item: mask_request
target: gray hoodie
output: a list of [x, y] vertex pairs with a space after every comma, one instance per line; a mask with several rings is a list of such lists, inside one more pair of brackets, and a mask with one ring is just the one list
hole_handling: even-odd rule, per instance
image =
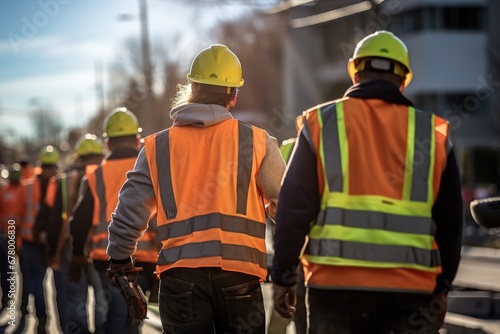
[[[136, 243], [148, 226], [149, 219], [156, 211], [156, 200], [144, 148], [138, 155], [134, 170], [127, 174], [127, 179], [119, 193], [119, 201], [115, 210], [112, 215], [112, 220], [109, 226], [109, 240], [107, 253], [112, 259], [121, 260], [129, 258], [135, 251]], [[285, 168], [285, 163], [281, 155], [276, 138], [267, 135], [266, 148], [266, 153], [257, 177], [257, 185], [265, 198], [270, 201], [272, 205], [277, 206], [280, 187]], [[219, 105], [196, 104], [192, 103], [183, 105], [171, 110], [170, 116], [173, 121], [173, 126], [185, 126], [208, 127], [226, 120], [233, 118], [227, 109]]]

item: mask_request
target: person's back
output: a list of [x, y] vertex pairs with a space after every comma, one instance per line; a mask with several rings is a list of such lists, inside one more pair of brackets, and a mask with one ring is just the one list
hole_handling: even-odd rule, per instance
[[72, 164], [67, 169], [50, 179], [43, 203], [37, 216], [35, 224], [37, 230], [45, 231], [46, 237], [45, 249], [48, 261], [48, 265], [52, 270], [56, 298], [55, 303], [57, 309], [60, 328], [65, 333], [72, 329], [78, 328], [83, 329], [87, 327], [86, 313], [76, 309], [87, 302], [88, 283], [77, 285], [69, 281], [67, 276], [71, 248], [70, 250], [69, 221], [73, 208], [77, 201], [81, 179], [85, 174], [85, 170], [101, 162], [104, 152], [102, 142], [95, 135], [88, 133], [79, 138], [75, 144]]
[[41, 173], [23, 181], [23, 187], [25, 203], [25, 214], [21, 226], [19, 235], [22, 240], [22, 246], [19, 259], [21, 271], [23, 276], [22, 285], [22, 294], [20, 308], [22, 315], [20, 318], [19, 324], [14, 333], [18, 334], [23, 332], [25, 326], [28, 310], [29, 294], [33, 295], [35, 304], [36, 314], [38, 321], [37, 329], [38, 333], [45, 333], [45, 328], [47, 321], [46, 307], [43, 283], [47, 267], [47, 262], [44, 250], [45, 238], [45, 233], [34, 224], [45, 195], [50, 178], [56, 175], [58, 171], [59, 154], [56, 148], [50, 145], [42, 148], [38, 159], [40, 167]]
[[1, 221], [0, 230], [0, 234], [7, 236], [9, 228], [8, 227], [9, 224], [19, 227], [24, 211], [22, 195], [22, 186], [20, 182], [21, 176], [21, 169], [19, 164], [15, 163], [9, 169], [8, 182], [4, 185], [0, 186], [0, 217]]
[[[277, 141], [261, 129], [234, 119], [228, 110], [235, 105], [237, 89], [243, 85], [239, 60], [225, 45], [214, 45], [199, 52], [193, 63], [188, 78], [190, 83], [180, 89], [171, 111], [172, 127], [146, 138], [144, 151], [140, 153], [135, 168], [120, 191], [119, 202], [109, 228], [110, 236], [107, 254], [111, 257], [110, 272], [119, 275], [123, 270], [132, 271], [134, 266], [124, 257], [132, 254], [136, 240], [147, 225], [148, 217], [155, 212], [163, 245], [158, 258], [157, 271], [160, 277], [160, 311], [164, 333], [187, 333], [200, 332], [235, 333], [240, 331], [265, 333], [265, 318], [260, 283], [266, 276], [265, 219], [267, 213], [274, 216], [284, 163], [279, 152]], [[271, 203], [266, 209], [263, 204], [265, 199]], [[135, 226], [129, 224], [133, 215]], [[170, 300], [184, 300], [177, 304]]]
[[[448, 124], [445, 120], [430, 113], [415, 110], [412, 103], [401, 94], [411, 78], [407, 51], [401, 41], [388, 32], [377, 32], [360, 42], [349, 64], [349, 73], [355, 85], [348, 89], [343, 98], [314, 107], [304, 113], [303, 126], [295, 153], [283, 183], [277, 217], [275, 252], [272, 277], [275, 284], [275, 306], [284, 317], [294, 312], [285, 302], [285, 296], [292, 293], [293, 275], [287, 281], [282, 278], [295, 264], [306, 233], [309, 238], [303, 257], [308, 291], [310, 333], [322, 333], [327, 329], [336, 333], [385, 333], [391, 331], [421, 331], [434, 334], [442, 324], [446, 308], [446, 298], [458, 266], [461, 242], [461, 205], [460, 182], [456, 161], [449, 142]], [[298, 200], [290, 196], [299, 189], [303, 192]], [[418, 313], [419, 309], [429, 313], [428, 319]]]
[[99, 306], [100, 310], [96, 310], [96, 327], [104, 332], [117, 332], [138, 333], [139, 329], [136, 323], [131, 325], [128, 320], [128, 312], [127, 305], [117, 289], [111, 286], [106, 279], [106, 270], [108, 266], [108, 257], [106, 253], [108, 242], [108, 226], [111, 218], [111, 214], [118, 200], [117, 195], [126, 177], [126, 173], [133, 168], [140, 146], [140, 134], [141, 130], [136, 116], [126, 108], [120, 107], [112, 110], [105, 119], [103, 125], [105, 141], [109, 152], [98, 166], [87, 170], [81, 184], [79, 200], [73, 211], [73, 216], [69, 222], [73, 248], [69, 266], [69, 279], [76, 283], [82, 282], [86, 275], [93, 280], [96, 276], [99, 289], [96, 293], [96, 300], [103, 302]]
[[20, 245], [20, 239], [16, 240], [16, 236], [23, 217], [24, 209], [23, 189], [20, 183], [21, 175], [21, 166], [16, 163], [11, 165], [8, 171], [8, 182], [4, 185], [0, 185], [0, 258], [2, 259], [0, 265], [0, 291], [2, 295], [0, 312], [5, 308], [9, 306], [9, 301], [14, 299], [10, 285], [9, 280], [13, 272], [9, 267], [15, 263], [16, 248]]

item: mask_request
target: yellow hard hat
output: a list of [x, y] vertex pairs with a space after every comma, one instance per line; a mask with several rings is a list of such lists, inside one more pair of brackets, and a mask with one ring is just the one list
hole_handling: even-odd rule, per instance
[[139, 134], [143, 129], [139, 127], [139, 123], [137, 117], [130, 111], [124, 107], [120, 107], [112, 110], [105, 119], [103, 127], [104, 131], [103, 136], [110, 138], [118, 137], [135, 135]]
[[244, 82], [242, 78], [242, 69], [240, 61], [235, 54], [224, 45], [220, 44], [215, 44], [202, 50], [196, 55], [191, 65], [190, 72], [186, 77], [189, 81], [203, 84], [226, 87], [239, 87], [243, 86]]
[[83, 136], [79, 138], [75, 145], [75, 153], [80, 157], [91, 155], [102, 155], [104, 152], [104, 147], [102, 141], [94, 134], [87, 133]]
[[354, 74], [361, 69], [357, 66], [360, 64], [359, 60], [363, 58], [368, 58], [372, 57], [377, 58], [384, 58], [395, 61], [404, 67], [400, 70], [394, 67], [394, 73], [405, 78], [404, 86], [407, 87], [412, 78], [412, 73], [410, 65], [410, 56], [407, 48], [403, 42], [391, 32], [381, 30], [369, 35], [362, 39], [357, 45], [352, 58], [351, 57], [348, 63], [348, 73], [352, 80], [354, 78]]
[[51, 145], [49, 145], [42, 148], [39, 153], [38, 159], [40, 164], [43, 165], [56, 165], [59, 161], [59, 154], [56, 148], [55, 148]]
[[8, 172], [8, 176], [9, 180], [14, 182], [20, 180], [22, 172], [21, 171], [21, 165], [18, 163], [13, 163], [9, 168]]

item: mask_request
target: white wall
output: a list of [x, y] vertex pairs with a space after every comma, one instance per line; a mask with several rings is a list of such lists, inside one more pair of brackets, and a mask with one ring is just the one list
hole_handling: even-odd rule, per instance
[[450, 92], [461, 92], [474, 91], [486, 74], [487, 63], [486, 46], [487, 38], [484, 33], [446, 32], [430, 32], [401, 36], [408, 48], [411, 56], [411, 66], [414, 74], [413, 79], [407, 89], [407, 93], [412, 94]]

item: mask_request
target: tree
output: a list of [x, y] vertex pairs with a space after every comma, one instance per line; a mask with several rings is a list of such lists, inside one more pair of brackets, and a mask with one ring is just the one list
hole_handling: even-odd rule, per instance
[[284, 33], [284, 25], [274, 16], [272, 17], [256, 10], [250, 15], [225, 23], [216, 29], [216, 33], [220, 36], [219, 40], [230, 48], [238, 57], [242, 65], [245, 84], [242, 88], [234, 112], [237, 117], [244, 113], [245, 121], [251, 115], [249, 121], [255, 120], [256, 125], [262, 126], [272, 134], [282, 139], [285, 135], [282, 131], [283, 94], [282, 83], [282, 41]]
[[60, 135], [63, 128], [61, 122], [57, 117], [55, 111], [48, 107], [38, 104], [35, 111], [34, 111], [32, 119], [37, 141], [37, 143], [45, 145], [53, 143], [59, 143], [60, 139]]

